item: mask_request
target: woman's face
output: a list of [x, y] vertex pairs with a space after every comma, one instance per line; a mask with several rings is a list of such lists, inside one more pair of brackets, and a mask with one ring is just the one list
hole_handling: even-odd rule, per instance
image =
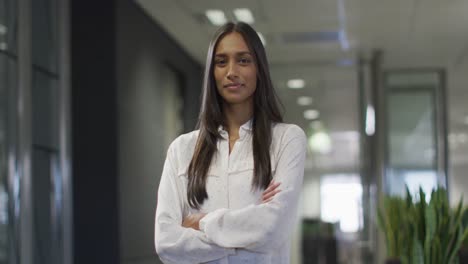
[[218, 92], [224, 100], [224, 102], [231, 105], [238, 104], [253, 104], [253, 95], [256, 89], [257, 77], [257, 69], [256, 64], [254, 61], [254, 56], [249, 49], [241, 34], [236, 32], [233, 32], [226, 35], [219, 41], [214, 54], [214, 76]]

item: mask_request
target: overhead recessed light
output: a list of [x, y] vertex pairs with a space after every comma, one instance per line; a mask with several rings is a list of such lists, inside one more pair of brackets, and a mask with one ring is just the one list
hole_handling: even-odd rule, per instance
[[292, 79], [287, 82], [287, 86], [292, 89], [300, 89], [304, 88], [305, 85], [305, 81], [302, 79]]
[[463, 144], [465, 144], [468, 140], [468, 135], [464, 133], [459, 133], [457, 136], [457, 141]]
[[208, 10], [204, 13], [213, 25], [220, 26], [226, 23], [227, 21], [226, 17], [223, 11], [214, 9], [212, 10]]
[[309, 110], [304, 111], [304, 118], [309, 120], [313, 120], [318, 118], [320, 114], [319, 111], [313, 109], [309, 109]]
[[323, 123], [321, 121], [317, 120], [314, 120], [316, 121], [313, 121], [310, 123], [310, 127], [314, 130], [323, 130]]
[[7, 43], [3, 42], [0, 42], [0, 50], [6, 50], [7, 48]]
[[258, 32], [257, 33], [263, 45], [266, 46], [266, 41], [262, 33]]
[[322, 154], [326, 154], [330, 152], [331, 150], [331, 139], [329, 135], [325, 132], [323, 131], [319, 131], [314, 133], [313, 133], [311, 137], [308, 140], [309, 145], [312, 151], [317, 152]]
[[297, 104], [301, 106], [306, 106], [311, 105], [313, 100], [312, 101], [312, 97], [306, 96], [301, 96], [297, 98]]
[[247, 8], [235, 8], [233, 12], [237, 20], [240, 21], [250, 24], [253, 24], [254, 22], [254, 18], [252, 12]]
[[7, 33], [7, 27], [5, 25], [1, 24], [0, 25], [0, 35], [3, 35]]

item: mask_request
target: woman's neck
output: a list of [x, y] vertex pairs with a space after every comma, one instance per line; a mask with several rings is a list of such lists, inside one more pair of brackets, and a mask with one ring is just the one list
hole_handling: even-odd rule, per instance
[[245, 123], [252, 118], [253, 114], [253, 105], [238, 104], [234, 105], [224, 105], [224, 115], [226, 122], [226, 128], [229, 134], [229, 139], [235, 139], [239, 137], [239, 128]]

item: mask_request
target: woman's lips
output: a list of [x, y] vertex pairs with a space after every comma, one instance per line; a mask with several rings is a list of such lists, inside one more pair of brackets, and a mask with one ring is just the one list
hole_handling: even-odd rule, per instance
[[240, 88], [243, 84], [239, 83], [232, 83], [224, 85], [224, 87], [231, 90], [235, 90]]

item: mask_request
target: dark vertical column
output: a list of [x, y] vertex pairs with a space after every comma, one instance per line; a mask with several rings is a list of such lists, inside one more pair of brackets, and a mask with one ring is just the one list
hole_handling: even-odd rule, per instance
[[370, 70], [369, 61], [362, 57], [360, 57], [358, 67], [359, 106], [360, 114], [359, 118], [360, 126], [360, 147], [361, 177], [361, 182], [363, 189], [362, 197], [363, 223], [363, 229], [361, 232], [360, 237], [364, 244], [361, 251], [362, 256], [361, 260], [363, 264], [367, 264], [374, 263], [372, 236], [374, 230], [373, 221], [373, 207], [374, 203], [371, 190], [375, 188], [375, 178], [371, 168], [372, 164], [372, 154], [371, 141], [373, 138], [372, 124], [376, 119], [368, 120], [372, 118], [368, 112], [373, 110], [374, 104], [371, 100]]
[[72, 107], [72, 135], [74, 231], [74, 263], [80, 264], [105, 263], [119, 264], [118, 206], [118, 174], [117, 117], [116, 98], [117, 94], [116, 83], [116, 46], [115, 39], [116, 29], [115, 15], [116, 5], [113, 0], [90, 1], [86, 0], [71, 0], [71, 57], [72, 91], [71, 95]]
[[[14, 180], [19, 180], [20, 189], [20, 195], [19, 204], [19, 218], [14, 219], [19, 223], [18, 243], [13, 246], [13, 248], [17, 247], [16, 254], [19, 254], [19, 260], [17, 256], [12, 257], [13, 261], [17, 260], [21, 263], [33, 263], [34, 243], [35, 236], [33, 226], [34, 222], [33, 213], [32, 160], [32, 77], [31, 66], [32, 62], [31, 45], [31, 2], [26, 0], [19, 0], [17, 4], [18, 12], [17, 55], [18, 61], [17, 70], [18, 86], [16, 92], [14, 118], [16, 123], [17, 137], [17, 141], [16, 150], [17, 156], [15, 172], [19, 177], [15, 176]], [[10, 198], [17, 200], [16, 194]], [[16, 211], [13, 215], [17, 216]]]
[[[375, 110], [375, 133], [369, 142], [370, 163], [370, 172], [372, 175], [372, 183], [376, 188], [376, 192], [369, 194], [371, 195], [370, 199], [377, 201], [374, 206], [374, 216], [376, 215], [376, 211], [380, 203], [381, 194], [385, 193], [384, 184], [385, 163], [386, 159], [385, 155], [386, 135], [387, 131], [385, 125], [386, 121], [385, 108], [385, 94], [382, 85], [383, 81], [382, 79], [383, 51], [379, 50], [373, 50], [370, 62], [370, 74], [371, 84], [370, 99], [373, 103]], [[385, 242], [381, 232], [380, 234], [377, 228], [371, 239], [376, 242], [374, 248], [375, 252], [374, 259], [374, 263], [382, 263], [385, 255]]]
[[436, 123], [436, 146], [437, 150], [436, 159], [438, 179], [438, 184], [446, 188], [449, 200], [451, 196], [451, 191], [449, 179], [449, 168], [450, 170], [449, 161], [448, 134], [448, 121], [447, 106], [448, 106], [446, 93], [447, 95], [447, 73], [445, 69], [439, 69], [438, 72], [439, 80], [439, 84], [436, 89], [435, 95]]

